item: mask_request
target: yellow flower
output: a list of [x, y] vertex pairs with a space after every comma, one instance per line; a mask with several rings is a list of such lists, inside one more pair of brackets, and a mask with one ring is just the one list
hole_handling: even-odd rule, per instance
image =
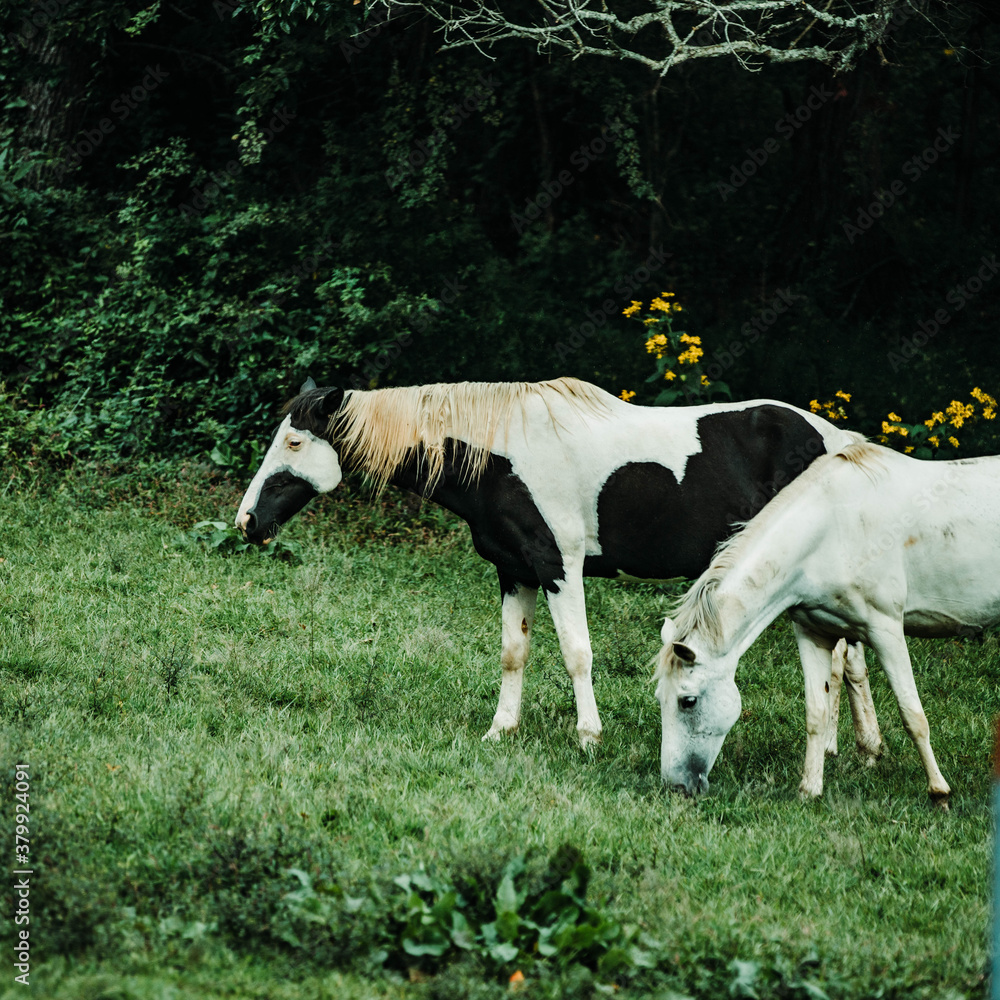
[[888, 413], [888, 419], [897, 423], [901, 422], [901, 418], [893, 412]]
[[711, 385], [711, 383], [705, 374], [702, 374], [700, 383], [702, 387], [707, 387]]
[[676, 293], [670, 292], [661, 292], [661, 297], [665, 298], [674, 297]]
[[619, 394], [619, 398], [624, 401], [629, 402], [636, 396], [636, 392], [625, 389]]
[[978, 401], [988, 408], [993, 409], [997, 408], [997, 401], [989, 394], [976, 387], [971, 390], [971, 395]]
[[682, 364], [684, 363], [695, 364], [703, 356], [704, 352], [699, 346], [691, 345], [688, 349], [678, 356], [678, 362]]
[[668, 340], [665, 334], [653, 334], [645, 343], [647, 353], [654, 354], [657, 359], [662, 358], [668, 345]]
[[659, 319], [652, 317], [648, 317], [642, 321], [646, 326], [659, 323]]
[[960, 401], [953, 400], [946, 409], [945, 413], [951, 418], [950, 422], [956, 428], [961, 428], [965, 420], [974, 415], [974, 407], [970, 404], [965, 404]]
[[991, 420], [995, 419], [996, 415], [996, 410], [992, 407], [988, 407], [984, 409], [982, 414], [983, 418], [987, 420]]
[[908, 436], [909, 430], [905, 427], [896, 427], [897, 433], [904, 437]]
[[887, 435], [891, 434], [895, 430], [894, 426], [883, 420], [882, 423], [882, 434]]
[[624, 309], [622, 314], [627, 317], [630, 317], [642, 308], [642, 303], [636, 300], [632, 300], [631, 305]]
[[940, 443], [939, 437], [937, 435], [933, 435], [928, 437], [928, 441], [933, 447], [937, 448]]
[[664, 374], [664, 379], [668, 381], [673, 381], [676, 377], [676, 373], [668, 368]]
[[810, 411], [814, 413], [818, 413], [822, 408], [821, 404], [815, 398], [809, 402]]
[[666, 302], [662, 297], [656, 297], [651, 301], [649, 308], [650, 311], [662, 311], [666, 313], [670, 313], [672, 308], [670, 303]]
[[914, 445], [908, 445], [910, 446], [905, 446], [904, 451], [907, 454], [911, 453], [914, 449]]
[[851, 402], [851, 394], [848, 393], [842, 390], [838, 390], [835, 394], [835, 396], [842, 399], [847, 402]]
[[681, 334], [679, 339], [681, 343], [690, 344], [700, 346], [702, 342], [700, 337], [696, 336], [693, 336], [686, 334]]
[[953, 447], [958, 448], [959, 446], [959, 441], [955, 438], [953, 436], [949, 436], [948, 441]]

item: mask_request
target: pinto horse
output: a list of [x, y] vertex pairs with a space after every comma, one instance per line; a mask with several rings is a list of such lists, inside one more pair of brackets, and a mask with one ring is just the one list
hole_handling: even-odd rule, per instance
[[934, 759], [927, 722], [914, 681], [905, 635], [936, 637], [975, 634], [1000, 621], [1000, 537], [995, 508], [1000, 485], [1000, 457], [954, 462], [920, 461], [873, 444], [857, 444], [819, 459], [725, 544], [664, 626], [656, 676], [662, 716], [661, 774], [665, 783], [691, 792], [707, 788], [707, 776], [724, 739], [740, 714], [740, 696], [734, 680], [739, 658], [774, 617], [787, 609], [793, 622], [805, 677], [807, 744], [801, 794], [814, 797], [822, 793], [824, 748], [829, 710], [830, 650], [840, 636], [870, 645], [885, 670], [904, 723], [925, 767], [931, 797], [946, 807], [950, 789]]
[[652, 409], [627, 403], [585, 382], [564, 378], [540, 383], [459, 383], [355, 391], [307, 386], [286, 407], [286, 414], [239, 508], [235, 523], [249, 540], [264, 544], [314, 496], [337, 487], [345, 470], [361, 471], [379, 488], [390, 483], [426, 496], [467, 521], [477, 553], [497, 566], [502, 602], [502, 678], [497, 709], [486, 739], [519, 727], [523, 673], [528, 656], [538, 589], [544, 590], [576, 699], [579, 739], [584, 746], [599, 739], [602, 729], [591, 682], [592, 658], [582, 580], [586, 576], [662, 579], [700, 574], [734, 522], [749, 518], [819, 455], [860, 439], [817, 416], [778, 402], [762, 401]]

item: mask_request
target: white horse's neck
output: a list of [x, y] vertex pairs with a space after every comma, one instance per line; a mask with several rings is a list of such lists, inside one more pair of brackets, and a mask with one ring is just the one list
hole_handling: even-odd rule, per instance
[[742, 655], [768, 625], [782, 612], [803, 600], [806, 589], [805, 582], [812, 555], [822, 532], [823, 508], [822, 498], [817, 495], [813, 504], [798, 503], [791, 510], [779, 503], [773, 511], [766, 509], [723, 554], [727, 562], [732, 558], [733, 562], [721, 575], [714, 591], [718, 638], [710, 643], [716, 653]]

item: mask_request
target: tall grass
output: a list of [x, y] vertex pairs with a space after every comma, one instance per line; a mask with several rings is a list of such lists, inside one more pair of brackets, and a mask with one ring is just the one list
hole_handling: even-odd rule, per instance
[[[591, 580], [587, 594], [605, 742], [590, 756], [576, 747], [573, 695], [547, 613], [540, 609], [520, 732], [498, 743], [483, 743], [499, 688], [499, 608], [494, 572], [473, 551], [462, 528], [424, 512], [374, 514], [337, 500], [290, 526], [284, 537], [299, 544], [300, 560], [269, 559], [256, 550], [228, 556], [183, 536], [194, 520], [231, 518], [237, 489], [164, 476], [155, 486], [62, 480], [30, 496], [7, 495], [0, 511], [0, 725], [8, 838], [12, 832], [13, 763], [32, 765], [32, 993], [50, 997], [499, 997], [515, 970], [524, 972], [523, 996], [633, 996], [982, 997], [987, 927], [991, 719], [1000, 707], [997, 640], [910, 643], [937, 758], [955, 793], [949, 815], [926, 802], [923, 773], [880, 671], [871, 674], [888, 753], [871, 769], [854, 757], [848, 718], [841, 723], [841, 758], [828, 761], [824, 799], [803, 805], [795, 796], [804, 749], [802, 682], [790, 628], [780, 620], [758, 640], [739, 670], [745, 714], [726, 741], [709, 796], [694, 802], [664, 794], [658, 779], [659, 715], [648, 674], [670, 592]], [[650, 955], [652, 968], [626, 964], [612, 980], [588, 962], [494, 961], [481, 950], [419, 958], [399, 947], [405, 899], [395, 877], [421, 871], [458, 890], [484, 921], [510, 859], [525, 857], [524, 891], [543, 885], [545, 868], [562, 845], [573, 845], [593, 872], [586, 899]], [[294, 868], [325, 889], [310, 913], [294, 905]], [[3, 997], [23, 996], [9, 961]]]

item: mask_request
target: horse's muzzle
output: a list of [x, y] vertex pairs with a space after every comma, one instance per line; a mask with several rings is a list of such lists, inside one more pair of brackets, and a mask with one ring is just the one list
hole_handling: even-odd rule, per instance
[[266, 545], [272, 540], [277, 532], [276, 526], [272, 524], [269, 529], [260, 527], [257, 517], [253, 511], [249, 511], [237, 518], [236, 525], [245, 540], [255, 544]]
[[664, 785], [671, 791], [690, 797], [706, 793], [709, 787], [708, 777], [703, 766], [697, 766], [678, 774], [662, 774]]

